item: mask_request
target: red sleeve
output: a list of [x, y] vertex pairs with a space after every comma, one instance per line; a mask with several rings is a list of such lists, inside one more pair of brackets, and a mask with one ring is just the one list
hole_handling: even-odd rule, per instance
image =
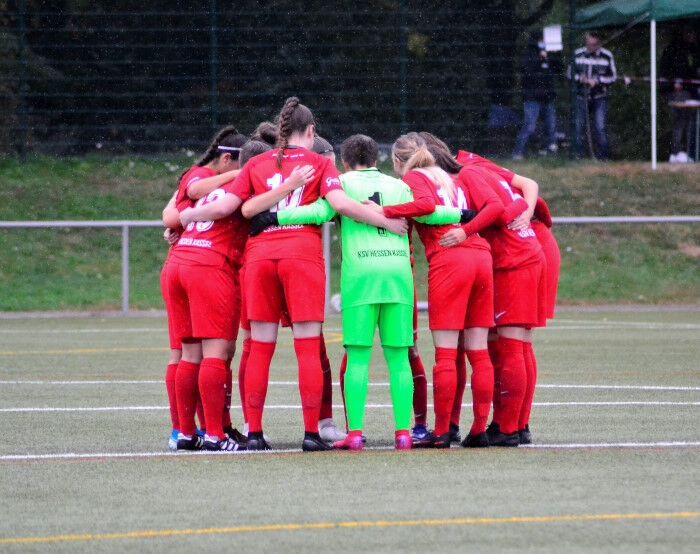
[[409, 171], [401, 179], [412, 189], [414, 200], [411, 202], [383, 207], [384, 216], [392, 218], [401, 217], [416, 217], [429, 214], [434, 212], [436, 204], [435, 196], [433, 187], [427, 176], [420, 172], [416, 171]]
[[540, 197], [538, 197], [535, 207], [534, 214], [535, 217], [549, 228], [551, 228], [553, 224], [550, 211], [545, 201]]
[[333, 190], [343, 190], [342, 185], [339, 178], [340, 174], [329, 158], [318, 155], [317, 158], [320, 158], [321, 163], [318, 168], [321, 175], [321, 179], [320, 196], [325, 197], [327, 193]]
[[497, 221], [500, 225], [504, 226], [511, 222], [520, 214], [528, 209], [528, 204], [523, 198], [519, 197], [507, 206], [505, 208], [501, 216]]
[[468, 236], [473, 234], [489, 226], [500, 216], [504, 209], [503, 203], [484, 178], [478, 171], [474, 171], [465, 166], [460, 172], [459, 177], [459, 181], [466, 190], [469, 198], [471, 207], [479, 212], [471, 221], [463, 225], [462, 228]]
[[245, 201], [253, 195], [253, 190], [250, 175], [250, 171], [253, 164], [250, 160], [244, 166], [233, 182], [231, 192], [240, 198]]

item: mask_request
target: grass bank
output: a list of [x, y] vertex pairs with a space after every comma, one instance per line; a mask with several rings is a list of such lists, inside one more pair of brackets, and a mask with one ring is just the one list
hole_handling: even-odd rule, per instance
[[[563, 256], [559, 300], [562, 305], [661, 303], [697, 303], [699, 286], [700, 225], [694, 224], [652, 225], [556, 225], [554, 230]], [[43, 220], [157, 220], [182, 171], [193, 162], [183, 154], [153, 159], [88, 157], [76, 159], [33, 158], [22, 163], [12, 158], [0, 159], [0, 176], [6, 200], [0, 206], [0, 221]], [[61, 228], [56, 229], [0, 229], [4, 249], [0, 266], [0, 311], [51, 310], [113, 310], [121, 307], [121, 230]], [[622, 163], [597, 164], [548, 159], [508, 164], [514, 171], [536, 178], [554, 216], [671, 215], [697, 215], [700, 211], [700, 172], [697, 165], [662, 165], [654, 172], [647, 163]], [[158, 277], [167, 249], [158, 228], [131, 229], [130, 282], [131, 309], [162, 309]], [[418, 297], [425, 298], [425, 262], [417, 239]], [[333, 248], [333, 283], [340, 263], [337, 248]]]

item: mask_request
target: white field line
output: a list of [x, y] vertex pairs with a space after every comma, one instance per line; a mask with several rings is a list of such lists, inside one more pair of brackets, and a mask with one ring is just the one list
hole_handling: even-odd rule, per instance
[[[161, 411], [168, 410], [168, 406], [100, 406], [98, 407], [34, 407], [0, 408], [0, 413], [54, 413], [61, 412], [66, 413], [111, 412]], [[575, 401], [571, 402], [534, 402], [532, 407], [586, 407], [611, 406], [616, 407], [639, 406], [660, 407], [658, 406], [692, 407], [700, 406], [700, 401], [679, 402], [659, 401], [598, 401], [584, 402]], [[301, 410], [301, 404], [278, 404], [276, 405], [266, 405], [264, 410]], [[365, 405], [367, 409], [393, 409], [391, 404], [370, 404]], [[332, 408], [342, 410], [343, 404], [336, 404]], [[241, 405], [232, 405], [230, 409], [240, 409]], [[472, 403], [463, 403], [462, 407], [471, 407]], [[427, 403], [428, 408], [432, 408], [433, 404]]]
[[[68, 385], [72, 386], [87, 385], [164, 385], [164, 380], [0, 380], [0, 386], [5, 385]], [[584, 389], [607, 390], [638, 390], [661, 391], [700, 391], [700, 386], [667, 386], [645, 385], [599, 385], [553, 384], [537, 384], [537, 389]], [[269, 386], [298, 386], [297, 381], [270, 381]], [[389, 387], [389, 382], [369, 382], [368, 387]], [[338, 382], [333, 385], [339, 386]]]
[[167, 332], [167, 327], [160, 327], [156, 328], [135, 328], [113, 329], [90, 328], [80, 329], [40, 329], [36, 330], [32, 329], [0, 329], [0, 335], [7, 334], [15, 334], [19, 335], [26, 334], [33, 336], [39, 334], [98, 334], [103, 333], [107, 334], [116, 333], [137, 333], [139, 334], [148, 332], [159, 333]]
[[[94, 460], [122, 458], [154, 458], [204, 456], [238, 456], [255, 455], [298, 454], [302, 450], [298, 448], [292, 449], [275, 449], [270, 451], [238, 452], [234, 454], [222, 452], [172, 452], [168, 451], [144, 452], [121, 452], [42, 454], [22, 454], [0, 455], [0, 462], [15, 462], [90, 459]], [[572, 443], [521, 445], [519, 449], [630, 449], [669, 449], [696, 448], [700, 447], [700, 442], [694, 441], [663, 441], [661, 442], [594, 443]], [[362, 451], [394, 451], [393, 446], [366, 446]], [[452, 448], [447, 452], [455, 453], [468, 451], [468, 449]], [[503, 449], [489, 448], [493, 452], [504, 452]], [[515, 449], [506, 449], [509, 453]]]
[[670, 322], [666, 323], [660, 322], [630, 321], [614, 321], [610, 320], [600, 321], [588, 321], [559, 319], [555, 319], [548, 323], [547, 327], [535, 329], [537, 331], [547, 329], [556, 329], [563, 328], [568, 329], [572, 325], [583, 328], [595, 327], [596, 328], [621, 327], [645, 328], [654, 329], [662, 328], [677, 329], [695, 329], [700, 328], [700, 323], [680, 323]]

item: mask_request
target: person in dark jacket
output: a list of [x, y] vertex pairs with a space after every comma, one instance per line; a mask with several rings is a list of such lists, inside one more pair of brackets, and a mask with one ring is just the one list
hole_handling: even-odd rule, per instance
[[522, 159], [529, 138], [535, 132], [538, 118], [542, 117], [547, 148], [551, 154], [557, 151], [556, 132], [556, 113], [555, 108], [556, 88], [556, 81], [561, 73], [561, 61], [555, 56], [549, 54], [545, 48], [541, 32], [533, 32], [530, 36], [530, 40], [521, 57], [521, 75], [523, 106], [523, 124], [516, 141], [513, 153], [513, 159]]
[[689, 109], [677, 106], [689, 100], [698, 99], [700, 90], [697, 81], [700, 77], [700, 46], [697, 40], [696, 30], [690, 24], [685, 24], [664, 51], [661, 58], [660, 67], [660, 73], [662, 77], [661, 90], [667, 94], [668, 101], [672, 108], [672, 126], [669, 162], [674, 163], [681, 163], [692, 161], [688, 156], [688, 152], [694, 151], [694, 146], [691, 150], [693, 135], [690, 131], [694, 113]]
[[586, 130], [592, 128], [594, 136], [589, 136], [593, 144], [595, 157], [603, 162], [609, 158], [609, 146], [606, 127], [607, 109], [607, 89], [616, 79], [617, 75], [613, 55], [609, 50], [601, 47], [601, 40], [597, 33], [591, 32], [586, 35], [585, 46], [576, 50], [574, 65], [569, 75], [577, 84], [576, 113], [576, 135], [574, 139], [574, 157], [581, 157], [583, 138], [589, 135]]

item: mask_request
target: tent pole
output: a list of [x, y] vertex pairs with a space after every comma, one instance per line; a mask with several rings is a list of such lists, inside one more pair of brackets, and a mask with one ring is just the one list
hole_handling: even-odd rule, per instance
[[651, 162], [652, 170], [657, 169], [657, 123], [656, 119], [657, 115], [657, 90], [656, 75], [657, 71], [656, 62], [656, 20], [651, 19], [650, 24], [650, 62], [651, 76], [650, 74], [651, 96]]

